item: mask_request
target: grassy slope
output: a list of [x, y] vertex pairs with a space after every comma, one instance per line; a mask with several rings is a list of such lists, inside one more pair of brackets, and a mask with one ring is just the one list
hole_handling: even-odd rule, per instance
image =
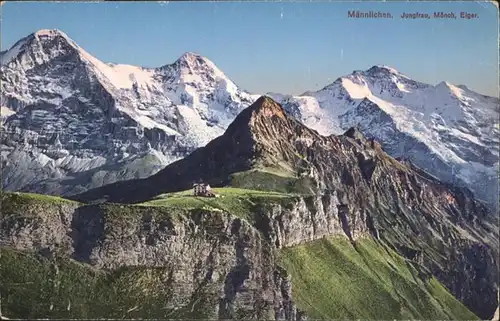
[[247, 171], [235, 173], [231, 175], [230, 186], [237, 188], [260, 190], [265, 191], [273, 191], [283, 193], [306, 194], [310, 194], [314, 193], [314, 186], [313, 182], [310, 178], [306, 177], [299, 178], [285, 171], [281, 171], [268, 168], [258, 168]]
[[97, 271], [88, 265], [79, 263], [67, 258], [58, 257], [50, 260], [33, 253], [21, 252], [3, 247], [0, 251], [0, 292], [2, 299], [2, 314], [11, 318], [145, 318], [163, 317], [174, 318], [206, 318], [211, 316], [202, 314], [204, 301], [196, 301], [193, 309], [193, 303], [188, 300], [177, 305], [178, 310], [174, 311], [168, 304], [171, 296], [166, 269], [156, 268], [130, 267], [111, 272]]
[[[359, 243], [358, 252], [344, 238], [329, 238], [282, 250], [281, 255], [282, 263], [292, 276], [294, 301], [313, 319], [380, 319], [474, 320], [478, 319], [451, 295], [433, 278], [425, 284], [414, 276], [415, 270], [406, 264], [400, 256], [367, 239]], [[165, 318], [210, 318], [215, 316], [203, 315], [205, 301], [210, 300], [214, 304], [217, 300], [201, 294], [180, 304], [180, 309], [174, 311], [168, 306], [171, 296], [166, 269], [134, 267], [120, 269], [112, 272], [104, 272], [66, 258], [58, 257], [50, 260], [35, 254], [2, 248], [0, 252], [0, 287], [3, 314], [12, 318], [95, 318], [99, 317], [120, 318], [160, 317]]]
[[44, 214], [46, 217], [51, 216], [59, 216], [59, 209], [66, 207], [66, 208], [71, 207], [76, 208], [82, 205], [77, 202], [71, 201], [63, 198], [52, 196], [28, 193], [19, 193], [1, 192], [0, 190], [0, 223], [1, 223], [10, 218], [21, 217], [25, 217], [29, 216], [34, 217]]
[[1, 205], [3, 206], [7, 204], [16, 204], [16, 206], [30, 205], [34, 205], [36, 204], [40, 205], [55, 204], [78, 204], [77, 202], [65, 199], [60, 197], [54, 196], [31, 193], [5, 192], [0, 191], [0, 195]]
[[436, 279], [432, 278], [425, 283], [417, 277], [416, 269], [404, 261], [402, 257], [371, 239], [360, 239], [355, 249], [348, 240], [343, 238], [329, 238], [282, 250], [280, 256], [283, 265], [292, 276], [292, 290], [298, 306], [314, 319], [340, 318], [351, 319], [363, 318], [370, 319], [434, 319], [477, 320], [478, 318], [450, 294]]

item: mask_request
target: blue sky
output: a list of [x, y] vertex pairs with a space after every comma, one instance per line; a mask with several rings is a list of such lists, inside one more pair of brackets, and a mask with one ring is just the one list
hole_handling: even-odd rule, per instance
[[[319, 89], [343, 75], [378, 64], [390, 65], [414, 79], [434, 84], [444, 80], [457, 84], [464, 84], [478, 92], [498, 96], [498, 11], [492, 3], [453, 2], [195, 2], [76, 3], [8, 2], [2, 6], [1, 37], [2, 51], [21, 38], [39, 29], [56, 28], [65, 32], [81, 46], [102, 61], [154, 67], [173, 62], [185, 51], [196, 51], [212, 60], [238, 85], [253, 92], [275, 92], [299, 94], [307, 90]], [[435, 11], [478, 13], [479, 19], [438, 20], [404, 20], [399, 18], [402, 12], [427, 12], [431, 14]], [[394, 19], [353, 19], [347, 17], [347, 10], [370, 10], [392, 12]]]

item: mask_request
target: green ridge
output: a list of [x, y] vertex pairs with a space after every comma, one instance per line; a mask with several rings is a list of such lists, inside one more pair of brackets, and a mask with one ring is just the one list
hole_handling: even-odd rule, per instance
[[75, 208], [83, 204], [59, 197], [39, 194], [11, 192], [6, 192], [0, 191], [0, 220], [15, 216], [17, 217], [38, 216], [43, 213], [44, 215], [53, 216], [58, 215], [58, 209], [64, 206], [74, 206]]
[[78, 204], [78, 202], [73, 201], [63, 198], [56, 196], [47, 195], [31, 193], [10, 192], [6, 192], [0, 191], [0, 197], [2, 206], [15, 203], [18, 206], [26, 205], [31, 204]]
[[392, 320], [396, 319], [457, 320], [479, 320], [476, 316], [450, 294], [434, 277], [425, 282], [418, 278], [418, 270], [396, 253], [370, 238], [357, 240], [355, 248], [346, 238], [337, 237], [318, 240], [294, 247], [281, 250], [280, 254], [281, 262], [292, 277], [292, 293], [297, 304], [311, 319], [365, 319]]
[[164, 208], [168, 208], [175, 211], [183, 211], [203, 208], [215, 211], [223, 211], [234, 215], [252, 222], [256, 207], [263, 206], [270, 203], [279, 203], [284, 204], [294, 200], [296, 195], [284, 193], [235, 188], [214, 188], [213, 191], [219, 197], [196, 197], [192, 195], [192, 190], [174, 193], [164, 194], [150, 201], [140, 204], [142, 206], [155, 206]]

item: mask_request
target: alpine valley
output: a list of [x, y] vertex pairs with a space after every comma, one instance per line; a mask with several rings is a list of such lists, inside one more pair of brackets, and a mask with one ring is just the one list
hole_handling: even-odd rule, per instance
[[[499, 310], [499, 224], [498, 219], [499, 99], [481, 95], [465, 87], [443, 82], [435, 86], [415, 81], [387, 66], [376, 66], [344, 76], [319, 91], [293, 96], [271, 93], [256, 95], [239, 88], [211, 61], [195, 53], [186, 53], [172, 64], [154, 68], [104, 63], [89, 54], [60, 30], [41, 30], [22, 39], [1, 54], [2, 180], [0, 223], [0, 317], [28, 319], [131, 318], [254, 320], [361, 319], [491, 320]], [[211, 185], [216, 197], [193, 196], [193, 183], [200, 180]]]

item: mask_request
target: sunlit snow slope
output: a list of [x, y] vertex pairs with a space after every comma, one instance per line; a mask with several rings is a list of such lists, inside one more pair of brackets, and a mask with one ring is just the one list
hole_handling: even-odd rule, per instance
[[9, 50], [1, 53], [1, 99], [3, 128], [1, 152], [3, 167], [3, 186], [8, 190], [24, 190], [57, 194], [71, 194], [118, 180], [148, 176], [220, 135], [236, 115], [258, 97], [241, 90], [209, 60], [195, 53], [186, 53], [172, 64], [157, 68], [143, 68], [135, 66], [103, 63], [81, 48], [63, 32], [56, 30], [41, 30], [19, 41]]
[[315, 129], [324, 135], [341, 133], [350, 127], [356, 126], [368, 136], [381, 142], [385, 150], [395, 157], [408, 160], [444, 181], [467, 186], [480, 198], [494, 204], [498, 203], [499, 137], [499, 99], [479, 94], [462, 85], [458, 86], [443, 82], [434, 86], [415, 81], [394, 69], [386, 66], [375, 66], [365, 71], [355, 71], [351, 74], [340, 78], [331, 84], [316, 92], [307, 92], [300, 96], [288, 96], [269, 94], [281, 102], [288, 111], [308, 126]]

